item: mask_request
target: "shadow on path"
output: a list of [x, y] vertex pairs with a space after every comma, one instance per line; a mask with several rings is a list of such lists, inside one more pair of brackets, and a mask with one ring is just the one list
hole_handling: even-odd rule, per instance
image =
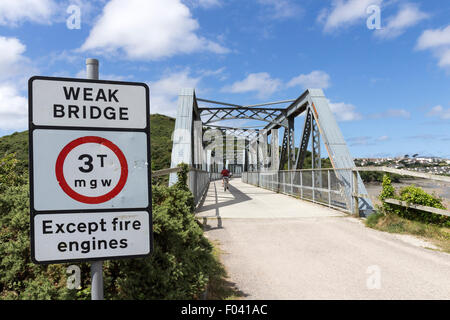
[[[225, 196], [219, 196], [216, 182], [220, 184], [219, 179], [218, 181], [212, 181], [212, 187], [208, 190], [208, 194], [202, 200], [196, 211], [197, 214], [203, 212], [211, 210], [215, 211], [215, 216], [202, 216], [202, 224], [205, 231], [222, 228], [222, 218], [220, 215], [220, 208], [227, 206], [251, 200], [252, 198], [248, 196], [235, 187], [233, 185], [229, 184], [228, 192], [225, 191], [220, 194], [225, 195], [231, 194], [232, 198]], [[212, 204], [204, 205], [206, 198], [211, 197], [210, 193], [212, 188], [213, 190], [214, 203]], [[210, 218], [217, 218], [217, 227], [213, 227], [209, 225], [207, 219]]]
[[218, 181], [213, 181], [214, 195], [215, 199], [215, 203], [204, 206], [204, 200], [197, 209], [196, 212], [199, 213], [210, 210], [214, 209], [216, 213], [215, 217], [220, 217], [219, 208], [232, 205], [243, 202], [253, 199], [229, 183], [229, 191], [233, 197], [233, 199], [226, 198], [221, 196], [221, 199], [228, 199], [223, 201], [219, 201], [218, 193], [216, 183]]

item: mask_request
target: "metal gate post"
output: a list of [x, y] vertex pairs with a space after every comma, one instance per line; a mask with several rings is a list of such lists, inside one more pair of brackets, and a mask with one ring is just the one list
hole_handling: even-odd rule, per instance
[[300, 171], [300, 179], [301, 193], [301, 199], [303, 199], [303, 184], [302, 173], [304, 172]]
[[310, 171], [312, 172], [312, 199], [314, 203], [315, 201], [315, 184], [314, 180], [315, 176], [314, 174], [314, 170]]
[[360, 216], [359, 211], [359, 205], [358, 186], [358, 173], [355, 169], [353, 172], [352, 170], [353, 176], [353, 192], [354, 210], [354, 214], [358, 217]]
[[330, 208], [331, 206], [331, 182], [330, 175], [330, 171], [328, 168], [327, 172], [328, 178], [328, 202]]

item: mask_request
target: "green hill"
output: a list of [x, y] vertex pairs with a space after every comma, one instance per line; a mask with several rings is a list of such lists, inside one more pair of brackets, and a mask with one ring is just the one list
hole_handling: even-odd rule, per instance
[[[170, 117], [158, 114], [150, 115], [151, 147], [152, 170], [158, 170], [170, 167], [172, 144], [172, 133], [174, 129], [175, 119]], [[28, 167], [28, 131], [24, 131], [22, 132], [16, 132], [11, 135], [0, 137], [0, 157], [10, 153], [16, 153], [16, 157], [20, 162], [18, 168], [22, 174]]]
[[20, 161], [17, 165], [17, 169], [20, 175], [27, 171], [28, 167], [28, 131], [24, 131], [22, 132], [16, 132], [11, 135], [0, 137], [0, 158], [7, 154], [16, 153], [16, 158]]
[[158, 170], [170, 167], [171, 161], [172, 144], [173, 144], [172, 138], [172, 134], [174, 130], [175, 123], [175, 119], [173, 118], [158, 114], [150, 115], [151, 146], [152, 171]]

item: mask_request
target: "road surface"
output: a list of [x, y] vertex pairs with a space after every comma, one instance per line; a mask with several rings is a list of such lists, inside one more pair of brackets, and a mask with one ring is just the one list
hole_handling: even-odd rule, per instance
[[368, 228], [360, 220], [326, 207], [242, 183], [239, 178], [231, 179], [230, 191], [224, 192], [220, 180], [211, 184], [204, 201], [197, 210], [197, 217], [207, 223], [205, 235], [222, 249], [221, 259], [227, 270], [229, 279], [243, 294], [243, 299], [450, 299], [450, 255], [431, 249], [432, 245], [412, 237], [386, 233]]

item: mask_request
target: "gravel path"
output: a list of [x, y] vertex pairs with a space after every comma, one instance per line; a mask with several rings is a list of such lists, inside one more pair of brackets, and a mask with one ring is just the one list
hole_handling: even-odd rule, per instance
[[404, 237], [367, 228], [359, 220], [325, 207], [245, 184], [237, 179], [232, 179], [230, 192], [223, 193], [220, 182], [212, 183], [204, 203], [197, 211], [197, 215], [207, 223], [206, 236], [219, 244], [223, 252], [221, 258], [228, 272], [230, 280], [244, 293], [246, 299], [450, 299], [450, 255], [427, 248], [432, 246], [413, 237]]

